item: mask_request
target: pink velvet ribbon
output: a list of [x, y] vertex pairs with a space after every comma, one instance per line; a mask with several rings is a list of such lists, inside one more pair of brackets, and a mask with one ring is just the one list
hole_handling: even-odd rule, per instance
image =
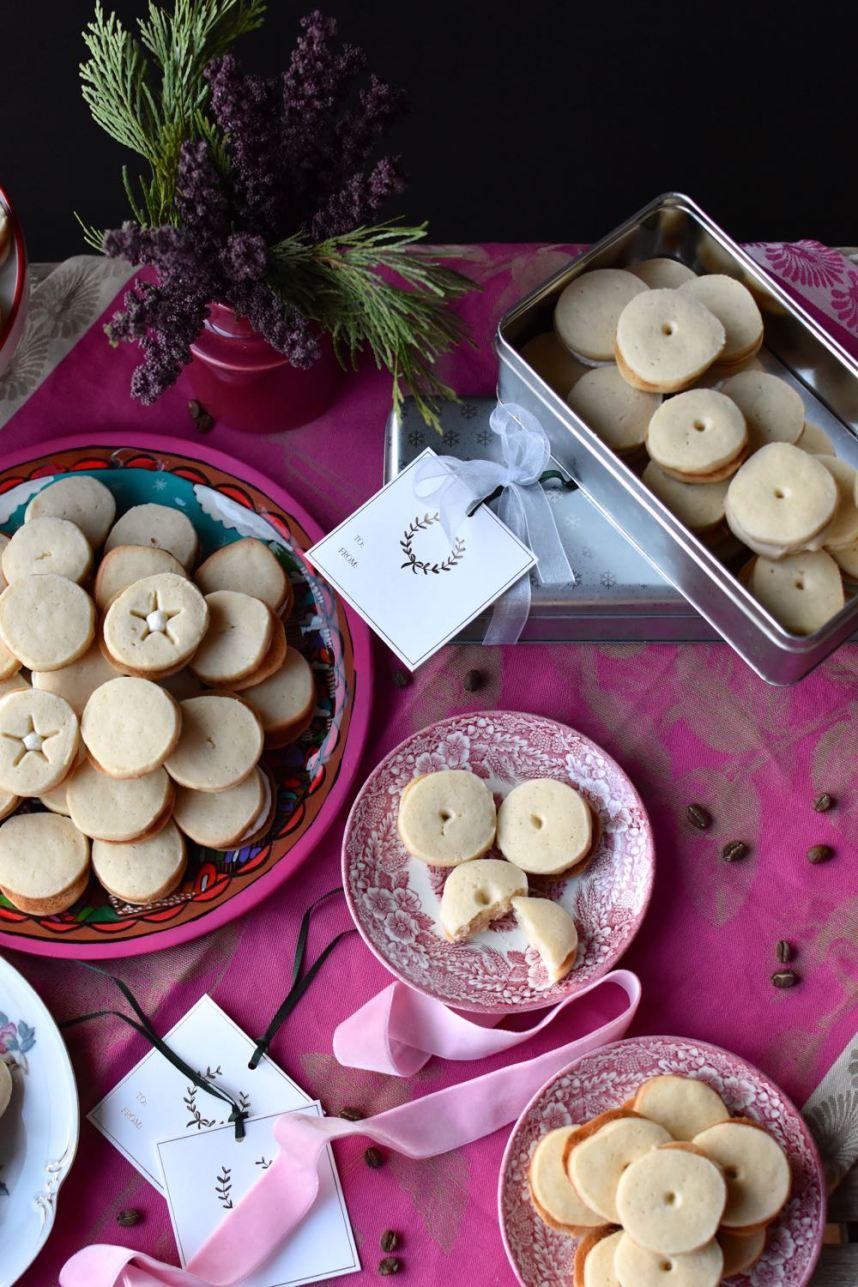
[[531, 1039], [579, 997], [609, 983], [618, 986], [627, 996], [623, 1011], [593, 1031], [539, 1055], [462, 1082], [358, 1122], [293, 1114], [281, 1116], [274, 1128], [280, 1151], [271, 1165], [182, 1270], [127, 1248], [104, 1244], [89, 1246], [71, 1257], [60, 1274], [60, 1287], [148, 1287], [153, 1283], [174, 1287], [233, 1287], [261, 1266], [294, 1230], [313, 1205], [319, 1190], [319, 1161], [330, 1142], [358, 1134], [414, 1159], [428, 1158], [462, 1146], [491, 1133], [515, 1120], [542, 1085], [575, 1058], [624, 1035], [634, 1016], [642, 993], [637, 975], [620, 968], [551, 1007], [534, 1027], [519, 1032], [480, 1024], [395, 981], [338, 1026], [334, 1036], [334, 1052], [342, 1065], [410, 1077], [434, 1055], [451, 1060], [472, 1060], [497, 1055]]

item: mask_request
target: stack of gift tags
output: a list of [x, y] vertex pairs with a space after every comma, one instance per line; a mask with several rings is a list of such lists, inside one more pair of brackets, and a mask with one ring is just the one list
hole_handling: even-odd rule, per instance
[[92, 870], [110, 895], [134, 906], [165, 898], [178, 887], [186, 867], [186, 838], [212, 849], [228, 850], [257, 842], [273, 822], [277, 796], [261, 758], [265, 749], [286, 746], [308, 728], [315, 706], [314, 679], [307, 661], [286, 642], [284, 622], [294, 604], [290, 581], [268, 546], [250, 538], [222, 546], [195, 569], [200, 545], [193, 524], [180, 510], [156, 504], [137, 505], [117, 519], [112, 492], [92, 476], [78, 475], [50, 484], [29, 503], [25, 522], [11, 538], [1, 537], [3, 588], [0, 602], [0, 817], [0, 889], [14, 906], [33, 915], [53, 915], [70, 908], [85, 891]]

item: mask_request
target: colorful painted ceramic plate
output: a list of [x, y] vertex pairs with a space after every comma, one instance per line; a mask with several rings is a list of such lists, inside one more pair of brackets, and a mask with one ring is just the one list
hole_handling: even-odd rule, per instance
[[6, 252], [0, 252], [3, 261], [0, 265], [0, 373], [4, 372], [11, 362], [23, 332], [26, 320], [28, 300], [28, 267], [26, 249], [21, 227], [11, 201], [0, 187], [0, 205], [5, 211], [9, 221], [11, 237]]
[[[444, 720], [410, 737], [386, 757], [366, 781], [350, 813], [343, 842], [343, 880], [352, 916], [367, 945], [395, 976], [421, 992], [462, 1010], [498, 1013], [536, 1009], [551, 1005], [604, 975], [628, 947], [646, 912], [653, 880], [654, 852], [650, 823], [640, 797], [622, 769], [590, 739], [552, 720], [519, 712], [487, 712]], [[581, 874], [530, 880], [530, 889], [561, 901], [574, 918], [579, 934], [578, 959], [571, 973], [559, 984], [550, 984], [538, 954], [529, 947], [511, 914], [469, 942], [452, 944], [443, 938], [439, 925], [440, 900], [447, 872], [411, 858], [398, 838], [397, 815], [401, 791], [414, 776], [444, 769], [468, 769], [486, 781], [498, 800], [526, 778], [551, 777], [566, 780], [582, 791], [598, 816], [601, 833], [597, 848]]]
[[107, 895], [94, 880], [81, 903], [63, 915], [39, 918], [20, 913], [0, 896], [0, 944], [40, 954], [77, 958], [114, 957], [159, 949], [199, 936], [250, 909], [280, 884], [306, 858], [336, 814], [356, 772], [366, 735], [371, 692], [371, 658], [368, 629], [312, 572], [303, 553], [322, 533], [287, 493], [250, 468], [218, 452], [178, 440], [153, 438], [119, 446], [110, 435], [95, 435], [86, 443], [63, 441], [8, 459], [0, 470], [0, 529], [11, 532], [21, 524], [27, 501], [57, 475], [71, 471], [90, 473], [108, 485], [116, 497], [118, 513], [146, 501], [178, 507], [192, 519], [201, 541], [201, 556], [245, 535], [266, 541], [288, 570], [295, 594], [295, 608], [287, 624], [288, 638], [310, 662], [317, 680], [317, 707], [311, 727], [297, 744], [262, 757], [277, 783], [278, 799], [274, 828], [265, 842], [224, 854], [198, 848], [191, 852], [187, 876], [176, 893], [141, 910]]
[[76, 1084], [67, 1051], [53, 1019], [33, 989], [10, 964], [0, 956], [0, 1056], [11, 1068], [14, 1088], [11, 1102], [0, 1120], [0, 1281], [13, 1284], [34, 1260], [49, 1236], [54, 1220], [58, 1191], [72, 1164], [78, 1143], [79, 1111]]
[[674, 1073], [702, 1079], [715, 1088], [733, 1114], [747, 1116], [762, 1124], [786, 1151], [793, 1173], [793, 1196], [769, 1234], [764, 1255], [750, 1273], [725, 1280], [739, 1287], [801, 1287], [809, 1282], [820, 1251], [825, 1216], [824, 1175], [816, 1146], [798, 1110], [766, 1076], [740, 1058], [714, 1046], [681, 1038], [643, 1037], [619, 1041], [583, 1056], [545, 1084], [520, 1116], [509, 1139], [501, 1166], [498, 1197], [500, 1225], [507, 1254], [519, 1283], [527, 1287], [569, 1287], [576, 1241], [545, 1226], [529, 1201], [527, 1175], [532, 1152], [541, 1135], [556, 1127], [581, 1123], [630, 1099], [642, 1081], [656, 1074]]

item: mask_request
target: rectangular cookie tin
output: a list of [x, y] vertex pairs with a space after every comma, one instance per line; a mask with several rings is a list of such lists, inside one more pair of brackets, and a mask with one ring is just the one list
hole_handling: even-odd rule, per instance
[[695, 611], [767, 682], [786, 685], [802, 678], [858, 629], [858, 597], [851, 597], [841, 611], [812, 636], [792, 636], [757, 602], [730, 569], [702, 542], [692, 535], [521, 356], [520, 348], [535, 335], [552, 330], [553, 309], [558, 295], [577, 275], [596, 267], [619, 267], [654, 256], [672, 256], [699, 272], [725, 272], [750, 286], [764, 315], [765, 335], [760, 357], [765, 367], [789, 378], [804, 398], [808, 416], [831, 436], [839, 456], [858, 468], [858, 362], [687, 196], [672, 192], [658, 197], [519, 303], [501, 319], [495, 340], [499, 361], [499, 400], [520, 403], [538, 416], [549, 437], [555, 459], [571, 475], [599, 513], [618, 529]]

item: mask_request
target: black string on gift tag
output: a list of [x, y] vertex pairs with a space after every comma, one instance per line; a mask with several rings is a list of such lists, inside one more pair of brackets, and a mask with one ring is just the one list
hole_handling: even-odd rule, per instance
[[66, 1029], [99, 1017], [112, 1016], [121, 1020], [140, 1034], [179, 1071], [200, 1089], [229, 1105], [231, 1109], [228, 1122], [234, 1124], [236, 1142], [245, 1139], [245, 1121], [249, 1116], [247, 1109], [227, 1090], [216, 1085], [203, 1077], [170, 1048], [156, 1032], [128, 986], [121, 979], [95, 966], [80, 962], [82, 966], [110, 980], [122, 993], [138, 1017], [139, 1022], [121, 1011], [108, 1009], [96, 1011], [63, 1021], [58, 1027]]
[[[578, 486], [577, 482], [557, 469], [551, 469], [543, 472], [537, 481], [540, 486], [544, 486], [548, 482], [558, 482], [563, 490], [575, 490]], [[475, 500], [468, 508], [466, 512], [466, 517], [473, 517], [480, 507], [491, 502], [500, 497], [505, 489], [502, 484], [493, 490], [490, 494], [480, 499]]]
[[257, 1041], [248, 1066], [252, 1070], [256, 1069], [262, 1058], [268, 1051], [271, 1043], [280, 1027], [297, 1005], [315, 978], [325, 961], [341, 940], [356, 932], [352, 929], [341, 932], [329, 943], [303, 977], [301, 973], [305, 958], [310, 923], [315, 908], [334, 895], [343, 892], [341, 887], [336, 887], [317, 898], [306, 911], [301, 922], [294, 955], [290, 988], [286, 996], [263, 1034]]

